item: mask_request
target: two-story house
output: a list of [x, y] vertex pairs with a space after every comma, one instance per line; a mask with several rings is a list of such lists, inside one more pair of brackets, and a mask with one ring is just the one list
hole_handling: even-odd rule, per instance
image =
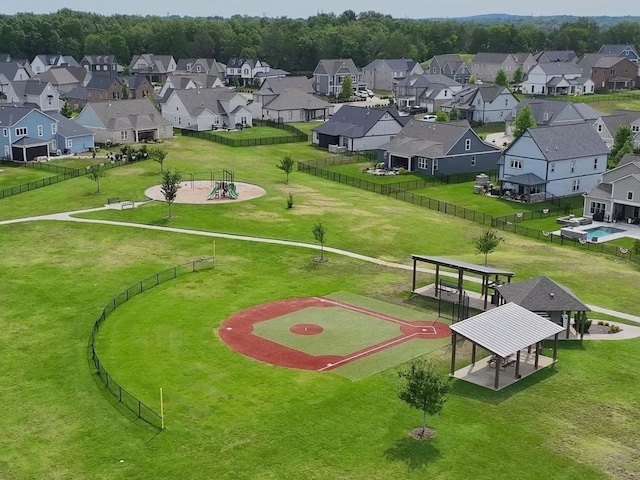
[[202, 131], [229, 128], [233, 128], [237, 125], [252, 126], [252, 115], [247, 106], [247, 101], [242, 95], [227, 88], [222, 88], [210, 88], [179, 90], [174, 90], [169, 93], [167, 98], [162, 105], [162, 116], [176, 128], [181, 128]]
[[81, 60], [80, 64], [86, 71], [91, 73], [91, 75], [110, 76], [118, 76], [122, 73], [123, 69], [118, 63], [117, 58], [113, 55], [85, 55]]
[[361, 74], [352, 59], [324, 59], [319, 62], [314, 71], [313, 75], [314, 81], [313, 83], [315, 92], [320, 95], [335, 96], [341, 94], [343, 81], [345, 77], [350, 76], [353, 88], [355, 89], [362, 83]]
[[522, 58], [516, 58], [512, 53], [498, 53], [480, 52], [475, 55], [470, 66], [471, 72], [477, 80], [484, 82], [494, 82], [497, 74], [499, 70], [503, 70], [509, 80], [513, 80], [513, 74], [519, 66], [526, 74], [532, 63], [535, 64], [535, 62], [530, 55]]
[[226, 65], [218, 61], [214, 58], [188, 58], [184, 59], [179, 59], [174, 74], [196, 74], [198, 75], [203, 74], [216, 76], [224, 80], [226, 76]]
[[596, 93], [600, 92], [626, 90], [636, 88], [638, 80], [638, 64], [626, 58], [611, 56], [602, 56], [592, 65], [591, 72], [591, 78], [594, 83]]
[[616, 132], [621, 126], [625, 125], [630, 127], [633, 138], [634, 148], [640, 148], [640, 111], [624, 110], [616, 110], [610, 115], [598, 117], [593, 124], [593, 127], [607, 147], [612, 148]]
[[538, 63], [527, 73], [526, 78], [522, 83], [522, 92], [529, 94], [554, 95], [566, 95], [594, 93], [594, 83], [589, 77], [589, 75], [584, 75], [582, 69], [576, 64], [572, 62], [552, 62], [550, 63]]
[[602, 54], [611, 55], [627, 59], [634, 63], [639, 63], [640, 57], [635, 46], [631, 44], [606, 44], [601, 46], [598, 52]]
[[154, 92], [154, 87], [145, 76], [135, 75], [123, 76], [116, 77], [122, 86], [121, 95], [124, 96], [124, 87], [126, 86], [129, 99], [150, 98]]
[[368, 88], [373, 90], [392, 91], [396, 82], [414, 74], [424, 74], [424, 70], [420, 64], [411, 59], [377, 59], [362, 68], [362, 81]]
[[168, 75], [174, 71], [177, 66], [173, 56], [169, 55], [141, 54], [137, 55], [134, 55], [130, 63], [130, 73], [133, 75], [141, 75], [146, 76], [151, 83], [164, 83]]
[[609, 150], [590, 124], [585, 123], [570, 124], [530, 128], [506, 149], [499, 163], [499, 178], [502, 191], [514, 196], [521, 196], [524, 201], [542, 201], [551, 196], [562, 196], [582, 194], [596, 186], [600, 180], [600, 176], [606, 169]]
[[60, 97], [58, 91], [48, 82], [37, 79], [30, 79], [28, 80], [12, 82], [15, 98], [8, 99], [8, 101], [28, 104], [37, 108], [44, 112], [52, 111], [56, 112], [60, 110]]
[[389, 169], [399, 168], [432, 176], [450, 175], [474, 172], [478, 173], [496, 170], [501, 153], [500, 149], [483, 141], [471, 128], [467, 120], [448, 122], [440, 122], [432, 123], [411, 119], [399, 133], [393, 139], [379, 147], [378, 157]]
[[32, 72], [36, 74], [42, 73], [55, 66], [70, 66], [77, 67], [81, 65], [71, 56], [58, 54], [45, 54], [43, 55], [36, 55], [30, 64]]
[[428, 112], [435, 112], [439, 111], [441, 107], [451, 101], [454, 94], [462, 90], [463, 85], [441, 74], [425, 74], [421, 75], [413, 75], [403, 80], [397, 82], [395, 92], [398, 108], [403, 109], [409, 109], [413, 107], [420, 107], [424, 109]]
[[252, 85], [255, 78], [257, 78], [259, 73], [266, 74], [270, 72], [270, 65], [264, 61], [257, 58], [241, 58], [235, 57], [228, 60], [226, 67], [226, 73], [227, 83], [231, 85], [237, 81], [240, 86]]
[[524, 98], [512, 111], [505, 119], [505, 134], [512, 135], [515, 128], [515, 120], [521, 109], [528, 105], [530, 107], [536, 126], [547, 126], [586, 122], [593, 123], [604, 114], [596, 110], [586, 103], [561, 102], [557, 101], [533, 98]]
[[505, 119], [520, 102], [507, 87], [482, 85], [466, 85], [463, 89], [453, 94], [451, 101], [442, 106], [442, 110], [448, 113], [455, 107], [460, 113], [460, 119], [483, 123], [496, 122], [504, 121]]
[[443, 55], [437, 55], [432, 58], [427, 69], [426, 73], [433, 74], [441, 74], [461, 84], [467, 84], [472, 73], [469, 66], [458, 54], [445, 54]]
[[77, 87], [86, 86], [92, 75], [82, 67], [68, 67], [52, 67], [45, 72], [37, 75], [35, 78], [48, 82], [57, 90], [59, 94], [64, 94]]

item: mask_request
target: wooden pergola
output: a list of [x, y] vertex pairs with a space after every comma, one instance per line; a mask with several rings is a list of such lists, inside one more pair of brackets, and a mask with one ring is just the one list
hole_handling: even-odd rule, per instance
[[439, 287], [441, 276], [440, 268], [444, 267], [457, 270], [457, 288], [460, 301], [462, 298], [465, 272], [472, 274], [478, 275], [482, 277], [481, 288], [481, 294], [484, 300], [484, 309], [487, 310], [489, 289], [495, 290], [496, 287], [505, 283], [510, 283], [514, 273], [512, 272], [487, 266], [473, 264], [444, 257], [434, 256], [412, 255], [413, 263], [412, 292], [416, 292], [417, 261], [435, 265], [435, 274], [436, 296], [441, 294]]
[[[493, 390], [500, 390], [500, 372], [513, 368], [514, 375], [507, 385], [515, 382], [539, 369], [541, 358], [540, 351], [543, 340], [554, 337], [553, 358], [543, 357], [547, 366], [557, 361], [558, 335], [564, 328], [514, 303], [508, 303], [451, 325], [451, 360], [450, 375], [481, 385], [486, 386], [487, 375], [493, 375]], [[472, 342], [471, 365], [456, 371], [456, 348], [459, 337]], [[493, 354], [476, 366], [476, 349], [478, 345]], [[530, 356], [532, 348], [536, 349], [532, 361], [522, 359], [522, 355]]]

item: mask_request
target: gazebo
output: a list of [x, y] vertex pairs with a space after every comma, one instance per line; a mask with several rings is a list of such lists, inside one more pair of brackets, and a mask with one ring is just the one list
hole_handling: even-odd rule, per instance
[[[536, 372], [539, 368], [549, 366], [557, 361], [558, 335], [564, 328], [514, 303], [508, 303], [451, 325], [451, 361], [450, 376], [457, 378], [488, 388], [492, 388], [497, 391], [523, 378]], [[466, 339], [472, 343], [471, 364], [456, 371], [456, 350], [459, 337]], [[554, 341], [552, 358], [540, 355], [542, 341], [553, 336]], [[477, 345], [492, 353], [489, 357], [477, 360], [476, 355]], [[506, 374], [501, 378], [501, 371]]]
[[[513, 272], [482, 265], [473, 264], [444, 257], [434, 256], [412, 255], [413, 263], [412, 293], [423, 293], [416, 286], [417, 262], [422, 262], [435, 265], [435, 296], [440, 297], [442, 292], [447, 286], [456, 288], [459, 296], [458, 301], [462, 301], [464, 278], [465, 272], [481, 276], [481, 295], [484, 301], [484, 309], [487, 310], [489, 290], [505, 282], [510, 282], [514, 274]], [[441, 279], [441, 267], [457, 270], [457, 282], [452, 285]]]
[[[584, 321], [590, 309], [582, 302], [567, 288], [544, 276], [540, 276], [514, 283], [497, 286], [496, 290], [499, 296], [499, 305], [511, 302], [547, 318], [553, 322], [563, 326], [566, 330], [566, 339], [570, 337], [570, 321], [572, 312], [575, 312], [577, 318]], [[581, 340], [584, 332], [579, 331]]]

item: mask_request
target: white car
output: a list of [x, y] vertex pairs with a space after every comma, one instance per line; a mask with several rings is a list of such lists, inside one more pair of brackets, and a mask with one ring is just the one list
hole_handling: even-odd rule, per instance
[[368, 98], [369, 96], [366, 91], [362, 90], [359, 90], [354, 92], [354, 96], [361, 98]]
[[372, 90], [368, 89], [362, 91], [365, 91], [367, 93], [368, 97], [374, 97], [374, 92]]

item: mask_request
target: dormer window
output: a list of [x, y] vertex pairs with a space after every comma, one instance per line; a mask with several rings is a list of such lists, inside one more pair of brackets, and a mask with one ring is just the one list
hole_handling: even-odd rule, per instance
[[471, 149], [471, 139], [466, 139], [465, 142], [465, 150], [468, 151]]
[[598, 132], [602, 132], [603, 130], [602, 124], [598, 124], [597, 126], [597, 130]]
[[549, 114], [548, 112], [544, 112], [543, 115], [543, 121], [545, 122], [549, 121]]

